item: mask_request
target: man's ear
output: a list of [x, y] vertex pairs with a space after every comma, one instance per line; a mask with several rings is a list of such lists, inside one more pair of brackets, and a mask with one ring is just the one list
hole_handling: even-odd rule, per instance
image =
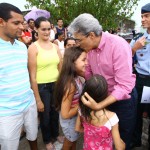
[[0, 19], [0, 25], [1, 27], [4, 26], [5, 22], [1, 17]]
[[91, 39], [92, 37], [92, 39], [96, 37], [94, 36], [96, 36], [94, 32], [90, 32], [89, 35]]

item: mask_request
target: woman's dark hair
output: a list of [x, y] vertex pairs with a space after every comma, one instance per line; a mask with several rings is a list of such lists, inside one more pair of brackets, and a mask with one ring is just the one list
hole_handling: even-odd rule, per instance
[[56, 33], [57, 37], [58, 37], [64, 34], [64, 32], [60, 32], [62, 31]]
[[22, 15], [22, 13], [20, 9], [13, 5], [8, 3], [0, 3], [0, 18], [1, 18], [6, 21], [8, 21], [11, 17], [12, 19], [11, 12], [14, 12]]
[[55, 106], [58, 111], [60, 110], [63, 97], [67, 90], [71, 88], [71, 84], [72, 84], [76, 87], [75, 81], [75, 77], [77, 77], [76, 69], [75, 67], [75, 63], [74, 63], [84, 51], [84, 50], [78, 47], [71, 47], [66, 49], [65, 48], [65, 52], [64, 55], [62, 68], [59, 76], [57, 81], [55, 85], [54, 96], [55, 102]]
[[41, 22], [45, 22], [48, 21], [48, 22], [50, 21], [46, 18], [44, 17], [40, 17], [36, 19], [35, 22], [35, 27], [38, 29], [40, 26]]
[[38, 33], [34, 30], [30, 33], [32, 33], [32, 42], [33, 42], [37, 41], [36, 36], [38, 37]]
[[81, 100], [82, 94], [83, 96], [86, 91], [97, 103], [98, 103], [104, 100], [108, 95], [108, 87], [106, 79], [103, 76], [99, 75], [93, 75], [90, 79], [85, 82], [85, 85], [80, 98], [79, 103], [81, 111], [81, 113], [86, 120], [89, 121], [91, 114], [90, 114], [92, 110], [92, 109], [83, 104]]
[[76, 40], [72, 37], [68, 37], [70, 38], [65, 39], [64, 44], [65, 47], [67, 45], [69, 40], [74, 40], [74, 41]]
[[60, 31], [55, 34], [55, 39], [58, 39], [60, 37], [58, 36], [64, 35], [64, 32], [62, 31]]

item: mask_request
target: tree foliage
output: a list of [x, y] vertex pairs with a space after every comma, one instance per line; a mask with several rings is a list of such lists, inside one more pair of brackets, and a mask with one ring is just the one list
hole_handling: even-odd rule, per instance
[[68, 24], [77, 16], [82, 13], [90, 13], [96, 17], [99, 21], [103, 27], [104, 29], [108, 29], [112, 28], [117, 27], [119, 22], [125, 19], [130, 18], [133, 13], [133, 9], [132, 11], [133, 6], [137, 6], [137, 2], [140, 0], [25, 0], [30, 3], [25, 7], [28, 8], [34, 6], [38, 7], [36, 8], [44, 9], [50, 11], [51, 15], [51, 19], [52, 21], [56, 21], [58, 18], [62, 18], [66, 24]]

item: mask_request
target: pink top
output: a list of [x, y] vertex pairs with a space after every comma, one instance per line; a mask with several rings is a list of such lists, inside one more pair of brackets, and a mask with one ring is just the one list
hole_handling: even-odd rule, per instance
[[71, 105], [71, 107], [72, 107], [77, 104], [79, 103], [79, 98], [81, 94], [83, 86], [83, 84], [79, 76], [76, 78], [75, 79], [76, 85], [76, 89], [77, 89], [75, 94], [74, 95]]
[[106, 123], [105, 125], [98, 127], [90, 124], [84, 121], [83, 120], [84, 134], [84, 146], [83, 150], [113, 150], [113, 141], [111, 131], [112, 126], [116, 125], [117, 124], [119, 120], [116, 114], [114, 114]]
[[87, 79], [93, 74], [99, 74], [105, 77], [107, 81], [108, 85], [109, 94], [113, 96], [118, 100], [129, 99], [130, 97], [129, 92], [130, 94], [135, 85], [135, 80], [136, 76], [132, 73], [132, 54], [130, 46], [124, 39], [118, 36], [103, 32], [101, 40], [99, 45], [98, 48], [90, 51], [87, 56], [88, 64], [86, 68], [85, 77]]

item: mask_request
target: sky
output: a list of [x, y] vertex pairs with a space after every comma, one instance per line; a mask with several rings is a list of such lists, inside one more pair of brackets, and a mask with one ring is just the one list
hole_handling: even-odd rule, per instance
[[[133, 16], [130, 18], [135, 21], [136, 25], [136, 27], [140, 27], [141, 25], [141, 16], [140, 18], [141, 14], [141, 7], [150, 2], [150, 0], [141, 0], [138, 2], [138, 6], [137, 6], [135, 11], [135, 8], [133, 8], [134, 12]], [[1, 2], [5, 2], [10, 3], [20, 8], [22, 12], [23, 11], [26, 10], [24, 6], [26, 4], [27, 4], [26, 0], [0, 0], [0, 4]]]

